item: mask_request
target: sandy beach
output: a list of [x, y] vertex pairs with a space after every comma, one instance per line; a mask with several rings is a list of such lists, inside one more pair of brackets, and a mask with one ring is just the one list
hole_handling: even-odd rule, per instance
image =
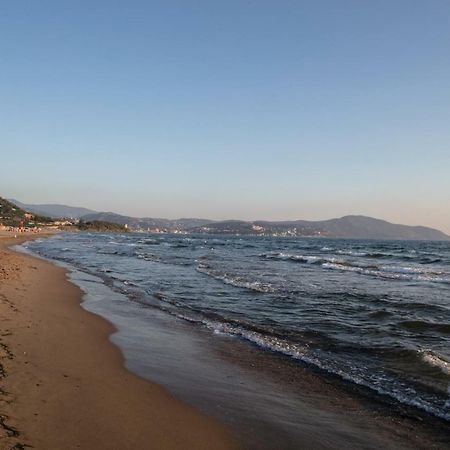
[[47, 262], [10, 251], [7, 246], [26, 240], [28, 236], [13, 237], [1, 236], [0, 241], [0, 381], [0, 449], [31, 447], [44, 450], [81, 448], [122, 449], [222, 449], [236, 448], [236, 444], [221, 424], [176, 399], [161, 387], [135, 376], [124, 368], [122, 354], [107, 338], [115, 329], [103, 319], [85, 311], [80, 307], [81, 291], [67, 280], [65, 271]]

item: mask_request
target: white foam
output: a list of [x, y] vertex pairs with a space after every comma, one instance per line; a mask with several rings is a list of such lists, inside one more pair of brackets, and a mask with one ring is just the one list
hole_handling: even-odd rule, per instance
[[[379, 374], [377, 378], [371, 380], [355, 367], [349, 367], [345, 368], [341, 363], [334, 364], [314, 355], [310, 350], [307, 344], [303, 345], [296, 343], [292, 343], [284, 339], [273, 336], [269, 336], [234, 325], [207, 319], [198, 319], [182, 314], [174, 314], [178, 317], [191, 322], [197, 323], [201, 323], [217, 335], [226, 334], [239, 337], [249, 341], [265, 349], [286, 355], [317, 367], [325, 371], [339, 376], [343, 379], [368, 388], [382, 395], [387, 395], [400, 402], [406, 404], [416, 407], [443, 419], [450, 421], [450, 412], [446, 412], [450, 405], [450, 400], [443, 405], [444, 409], [438, 408], [427, 400], [418, 396], [415, 390], [411, 388], [404, 390], [405, 385], [396, 386], [395, 380], [389, 380], [385, 375]], [[384, 387], [385, 383], [379, 383], [386, 380], [386, 387]], [[434, 364], [436, 359], [432, 359]]]
[[380, 270], [386, 272], [404, 274], [417, 274], [426, 273], [427, 271], [422, 268], [414, 267], [409, 267], [389, 266], [382, 266], [381, 265]]
[[422, 360], [434, 367], [436, 367], [441, 370], [444, 374], [449, 375], [450, 375], [450, 362], [446, 361], [442, 356], [436, 354], [431, 351], [427, 350], [422, 350], [421, 353]]
[[348, 250], [338, 250], [337, 253], [342, 255], [357, 256], [361, 257], [368, 256], [369, 256], [369, 253], [365, 252], [360, 252]]
[[201, 264], [195, 269], [199, 272], [209, 276], [226, 284], [259, 292], [266, 293], [270, 292], [274, 292], [274, 288], [268, 283], [265, 283], [257, 280], [253, 281], [246, 280], [241, 277], [219, 272], [208, 268]]

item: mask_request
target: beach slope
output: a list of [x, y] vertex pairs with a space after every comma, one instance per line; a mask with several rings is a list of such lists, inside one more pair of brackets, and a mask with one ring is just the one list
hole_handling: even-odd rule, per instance
[[101, 318], [85, 311], [80, 306], [82, 291], [67, 281], [65, 270], [44, 261], [13, 252], [6, 247], [20, 240], [0, 237], [0, 449], [21, 448], [27, 445], [37, 449], [88, 449], [92, 448], [111, 449], [224, 449], [235, 448], [235, 444], [221, 424], [174, 398], [161, 387], [139, 378], [125, 369], [120, 351], [107, 340], [114, 328]]

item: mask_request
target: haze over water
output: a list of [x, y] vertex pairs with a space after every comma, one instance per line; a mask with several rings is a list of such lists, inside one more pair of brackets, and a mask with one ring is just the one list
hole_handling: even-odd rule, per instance
[[111, 288], [127, 295], [131, 301], [159, 309], [214, 333], [225, 333], [256, 345], [263, 351], [276, 352], [365, 387], [377, 393], [450, 421], [450, 243], [444, 242], [380, 241], [188, 235], [99, 234], [79, 233], [61, 235], [28, 243], [27, 248], [46, 257], [62, 261], [102, 278]]

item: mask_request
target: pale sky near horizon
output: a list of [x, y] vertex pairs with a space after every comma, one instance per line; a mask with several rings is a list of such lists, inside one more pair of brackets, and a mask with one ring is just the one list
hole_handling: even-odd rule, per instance
[[450, 0], [420, 0], [200, 1], [20, 1], [0, 2], [0, 195], [29, 203], [62, 203], [138, 216], [261, 219], [322, 219], [351, 214], [364, 214], [400, 223], [429, 225], [450, 233]]

